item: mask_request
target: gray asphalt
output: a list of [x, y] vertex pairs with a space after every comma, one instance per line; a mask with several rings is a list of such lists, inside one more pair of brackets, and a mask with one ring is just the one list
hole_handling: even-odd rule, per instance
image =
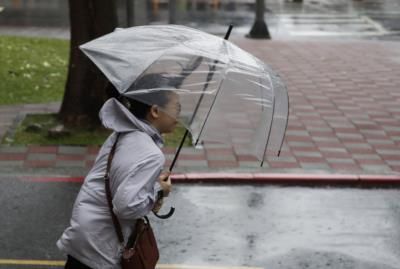
[[[169, 220], [159, 220], [151, 217], [158, 240], [161, 254], [160, 263], [217, 266], [247, 266], [268, 268], [330, 268], [334, 269], [351, 268], [367, 269], [371, 268], [388, 269], [400, 268], [400, 190], [354, 189], [256, 186], [179, 185], [174, 188], [173, 194], [165, 206], [172, 205], [176, 207], [176, 214]], [[55, 247], [56, 240], [68, 224], [72, 205], [79, 188], [78, 183], [40, 183], [24, 182], [10, 175], [1, 174], [0, 179], [1, 194], [0, 199], [2, 215], [0, 219], [0, 259], [16, 259], [59, 260], [65, 258]], [[0, 268], [17, 268], [4, 265]]]

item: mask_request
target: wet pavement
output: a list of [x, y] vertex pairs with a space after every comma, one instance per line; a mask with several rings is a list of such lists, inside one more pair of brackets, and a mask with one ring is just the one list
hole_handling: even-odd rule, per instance
[[[265, 17], [273, 39], [295, 39], [312, 37], [319, 38], [400, 40], [400, 3], [395, 0], [364, 0], [360, 1], [350, 0], [320, 0], [304, 1], [300, 3], [282, 0], [266, 0], [266, 10]], [[216, 34], [223, 35], [226, 31], [227, 25], [231, 23], [235, 25], [235, 35], [244, 35], [248, 33], [254, 20], [253, 1], [222, 1], [219, 8], [215, 9], [210, 6], [198, 5], [198, 9], [189, 5], [190, 1], [177, 1], [175, 23], [186, 25]], [[60, 37], [68, 38], [68, 6], [65, 1], [22, 1], [4, 1], [0, 4], [5, 8], [0, 14], [0, 33], [12, 33], [14, 29], [25, 27], [39, 27], [32, 30], [40, 31], [40, 27], [50, 27], [61, 28], [61, 30], [56, 29], [54, 34]], [[168, 5], [161, 5], [156, 9], [144, 1], [135, 1], [135, 7], [134, 18], [136, 25], [169, 23]], [[126, 26], [126, 14], [125, 1], [118, 1], [119, 24], [122, 28]]]
[[[169, 220], [159, 220], [151, 217], [158, 240], [161, 254], [160, 264], [181, 264], [193, 266], [244, 266], [278, 269], [307, 269], [311, 268], [352, 269], [394, 269], [400, 267], [400, 233], [398, 229], [400, 222], [400, 190], [317, 188], [268, 186], [192, 185], [179, 185], [174, 187], [173, 193], [166, 206], [172, 205], [176, 206], [176, 214]], [[0, 197], [1, 211], [3, 216], [0, 220], [2, 231], [0, 235], [0, 268], [22, 268], [6, 264], [8, 260], [20, 261], [25, 260], [62, 261], [65, 257], [55, 248], [55, 242], [67, 225], [70, 217], [72, 204], [79, 189], [80, 185], [76, 183], [43, 183], [25, 182], [9, 175], [0, 174], [0, 187], [3, 193]], [[26, 264], [23, 268], [38, 268]], [[39, 268], [54, 268], [49, 266], [43, 266]]]
[[[398, 223], [399, 219], [399, 192], [392, 190], [387, 191], [377, 190], [286, 188], [249, 186], [245, 187], [221, 186], [206, 186], [186, 187], [182, 186], [174, 193], [173, 200], [178, 209], [177, 214], [170, 224], [166, 223], [157, 230], [167, 229], [168, 238], [161, 237], [164, 242], [168, 242], [166, 249], [170, 248], [173, 242], [179, 241], [177, 250], [184, 251], [185, 255], [178, 256], [178, 262], [194, 264], [201, 263], [237, 264], [270, 268], [396, 268], [400, 267]], [[174, 234], [174, 230], [181, 222], [186, 224], [180, 227], [179, 235]], [[173, 256], [176, 261], [175, 249], [170, 255], [167, 249], [167, 256]], [[198, 229], [198, 234], [191, 232]], [[185, 206], [178, 210], [181, 205]]]

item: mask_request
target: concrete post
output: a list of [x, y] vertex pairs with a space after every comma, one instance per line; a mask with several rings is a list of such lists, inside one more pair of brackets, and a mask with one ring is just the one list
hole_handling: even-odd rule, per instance
[[255, 10], [256, 16], [255, 21], [250, 32], [247, 36], [247, 37], [252, 38], [267, 39], [271, 39], [270, 34], [266, 23], [264, 18], [265, 6], [265, 0], [256, 0]]

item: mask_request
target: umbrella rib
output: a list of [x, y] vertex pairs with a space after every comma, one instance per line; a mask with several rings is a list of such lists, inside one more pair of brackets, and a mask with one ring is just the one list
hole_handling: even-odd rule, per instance
[[165, 55], [166, 51], [170, 50], [171, 48], [171, 47], [167, 49], [161, 53], [161, 55], [152, 61], [151, 64], [148, 65], [147, 68], [146, 68], [141, 72], [139, 76], [136, 77], [134, 81], [130, 84], [130, 86], [125, 89], [123, 93], [120, 94], [124, 95], [125, 91], [129, 89], [144, 73], [148, 71], [150, 67], [164, 55]]
[[[195, 143], [195, 146], [197, 146], [206, 123], [207, 123], [209, 117], [220, 92], [222, 85], [222, 78], [219, 83], [219, 85], [215, 96], [210, 107], [209, 111], [208, 111], [205, 119], [203, 123], [198, 136]], [[224, 72], [226, 75], [226, 70], [229, 68], [225, 68], [225, 72]]]
[[286, 119], [285, 130], [281, 140], [280, 146], [278, 152], [278, 157], [280, 156], [282, 147], [283, 145], [284, 140], [288, 124], [289, 114], [289, 95], [287, 95], [287, 107], [288, 107]]
[[[269, 140], [271, 133], [272, 125], [273, 121], [273, 117], [275, 109], [275, 96], [273, 96], [272, 114], [271, 121], [268, 132], [266, 144], [264, 150], [262, 157], [261, 167], [263, 167], [265, 157], [269, 141]], [[272, 79], [270, 75], [269, 77], [272, 84]]]
[[152, 67], [154, 63], [164, 56], [167, 52], [168, 51], [180, 45], [181, 44], [177, 44], [177, 45], [172, 46], [165, 50], [155, 59], [141, 72], [139, 76], [136, 77], [136, 78], [125, 91], [131, 87], [138, 79]]
[[[276, 81], [277, 81], [278, 86], [274, 86], [273, 88], [276, 93], [277, 89], [278, 91], [282, 91], [282, 89], [284, 89], [286, 100], [286, 105], [287, 109], [285, 115], [279, 115], [274, 114], [274, 118], [275, 120], [279, 120], [286, 119], [284, 129], [283, 134], [279, 143], [277, 150], [278, 151], [277, 156], [279, 157], [281, 153], [281, 149], [283, 145], [285, 135], [288, 124], [289, 110], [289, 97], [287, 93], [286, 87], [283, 84], [278, 75], [271, 71], [270, 72], [272, 73], [275, 80]], [[280, 96], [277, 94], [275, 94], [275, 96]], [[281, 102], [277, 102], [278, 104]]]

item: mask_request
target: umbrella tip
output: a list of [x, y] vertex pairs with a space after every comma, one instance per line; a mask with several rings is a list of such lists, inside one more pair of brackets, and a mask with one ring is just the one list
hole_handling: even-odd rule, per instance
[[233, 26], [233, 24], [230, 24], [224, 38], [226, 40], [228, 40], [232, 30]]
[[280, 149], [278, 152], [278, 155], [276, 156], [280, 157], [281, 151]]

